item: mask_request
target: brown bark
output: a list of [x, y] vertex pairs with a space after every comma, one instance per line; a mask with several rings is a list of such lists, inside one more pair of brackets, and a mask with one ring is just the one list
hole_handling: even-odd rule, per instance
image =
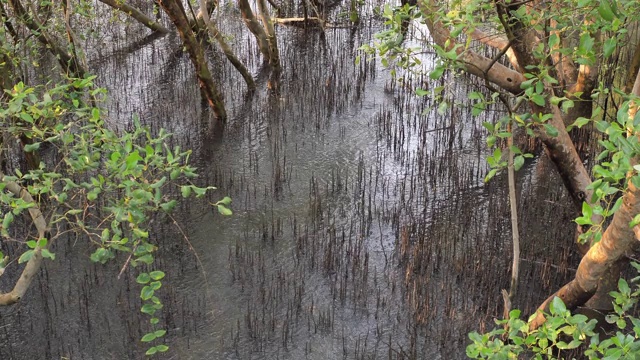
[[632, 91], [636, 77], [636, 75], [640, 70], [640, 40], [636, 45], [633, 57], [630, 66], [629, 71], [627, 74], [627, 80], [625, 84], [624, 92], [628, 93]]
[[[592, 246], [580, 262], [575, 278], [546, 300], [539, 308], [535, 318], [531, 323], [532, 328], [539, 327], [545, 320], [544, 312], [548, 311], [549, 305], [555, 296], [561, 297], [568, 309], [573, 309], [588, 302], [598, 292], [602, 294], [593, 299], [592, 303], [601, 304], [607, 300], [606, 296], [607, 292], [598, 290], [608, 289], [612, 287], [612, 275], [619, 274], [619, 264], [627, 252], [636, 248], [640, 237], [640, 226], [629, 227], [629, 224], [636, 215], [640, 213], [640, 190], [629, 180], [623, 198], [623, 204], [614, 215], [611, 223], [603, 234], [601, 241]], [[632, 92], [633, 95], [640, 96], [640, 72], [637, 72]], [[634, 117], [638, 109], [638, 104], [631, 102], [629, 109], [628, 117]]]
[[494, 35], [490, 35], [483, 32], [477, 29], [476, 29], [471, 34], [472, 38], [496, 49], [502, 51], [506, 48], [509, 47], [506, 51], [505, 55], [516, 71], [522, 72], [522, 69], [520, 67], [513, 51], [509, 46], [509, 40], [505, 37], [498, 34]]
[[274, 26], [266, 4], [266, 0], [257, 0], [258, 6], [260, 13], [261, 18], [264, 26], [265, 32], [267, 36], [267, 40], [269, 51], [269, 63], [274, 69], [276, 73], [280, 73], [280, 61], [278, 48], [277, 43], [277, 39]]
[[47, 31], [36, 19], [29, 15], [19, 0], [8, 0], [8, 1], [14, 12], [18, 20], [35, 34], [37, 39], [54, 55], [63, 69], [73, 77], [82, 78], [87, 71], [80, 63], [78, 59], [65, 51], [47, 32]]
[[199, 81], [200, 87], [206, 99], [218, 120], [225, 121], [227, 116], [222, 97], [214, 83], [212, 76], [207, 64], [202, 47], [196, 39], [189, 25], [184, 9], [180, 0], [158, 0], [161, 6], [170, 18], [176, 27], [184, 45], [196, 70], [196, 75]]
[[581, 261], [574, 279], [563, 287], [550, 297], [540, 306], [536, 316], [531, 325], [533, 329], [540, 326], [546, 319], [542, 311], [548, 312], [549, 305], [555, 296], [560, 297], [568, 309], [573, 309], [587, 302], [596, 291], [599, 285], [601, 278], [605, 277], [608, 270], [615, 266], [618, 261], [624, 257], [626, 252], [630, 251], [638, 244], [636, 236], [640, 234], [640, 227], [629, 228], [629, 224], [635, 215], [640, 214], [640, 190], [629, 181], [627, 190], [623, 196], [623, 204], [614, 215], [611, 223], [604, 233], [601, 241], [592, 246]]
[[[35, 247], [33, 255], [27, 263], [18, 280], [11, 291], [7, 293], [0, 293], [0, 305], [9, 305], [14, 304], [21, 300], [26, 292], [41, 266], [42, 260], [41, 247]], [[47, 231], [47, 224], [38, 206], [36, 205], [28, 209], [30, 215], [38, 233], [38, 239], [44, 238]], [[19, 197], [26, 202], [35, 204], [34, 200], [28, 192], [18, 184], [12, 181], [6, 181], [2, 172], [0, 172], [0, 180], [7, 185], [5, 189]]]
[[128, 15], [139, 22], [146, 27], [154, 31], [162, 33], [167, 33], [170, 31], [158, 22], [150, 18], [139, 10], [129, 5], [121, 0], [98, 0], [103, 3]]
[[[526, 80], [523, 75], [516, 71], [510, 69], [499, 63], [493, 61], [472, 51], [459, 46], [456, 51], [459, 56], [460, 61], [464, 62], [466, 71], [471, 74], [486, 80], [513, 94], [518, 94], [522, 92], [520, 85]], [[434, 43], [441, 47], [446, 51], [453, 49], [457, 44], [455, 40], [441, 21], [432, 19], [429, 15], [436, 12], [437, 7], [433, 0], [419, 0], [418, 4], [422, 12], [426, 16], [425, 21]], [[449, 42], [448, 48], [444, 48], [447, 41]]]
[[242, 62], [236, 57], [231, 48], [226, 42], [224, 38], [215, 24], [209, 17], [208, 13], [201, 11], [207, 7], [206, 0], [200, 0], [201, 8], [200, 12], [198, 13], [202, 18], [202, 20], [209, 31], [209, 34], [216, 40], [227, 58], [240, 73], [244, 79], [247, 85], [249, 90], [255, 90], [256, 86], [252, 76]]
[[[206, 26], [206, 23], [204, 21], [204, 17], [206, 14], [209, 19], [216, 7], [216, 2], [209, 0], [205, 0], [204, 6], [202, 3], [196, 14], [195, 18], [190, 18], [189, 21], [190, 26], [195, 32], [197, 28], [198, 29]], [[205, 11], [206, 8], [206, 13]]]
[[[550, 157], [555, 163], [566, 186], [573, 197], [580, 206], [583, 200], [591, 203], [592, 191], [586, 188], [591, 182], [590, 177], [579, 156], [571, 139], [566, 131], [562, 115], [558, 107], [547, 103], [545, 107], [541, 107], [531, 102], [533, 113], [554, 114], [553, 118], [548, 122], [558, 130], [558, 136], [549, 136], [541, 126], [537, 132], [544, 144]], [[465, 70], [469, 73], [485, 79], [511, 93], [518, 94], [522, 92], [520, 85], [524, 80], [524, 76], [518, 72], [468, 50], [466, 51], [459, 47], [458, 53], [467, 65]], [[536, 36], [532, 33], [528, 33], [517, 24], [515, 24], [516, 28], [509, 31], [510, 41], [515, 44], [514, 53], [521, 67], [534, 64], [536, 60], [521, 39], [510, 38], [517, 34], [528, 39]], [[455, 45], [455, 41], [441, 22], [427, 17], [426, 22], [433, 39], [436, 44], [442, 47], [449, 41], [449, 46], [445, 51], [452, 49]], [[437, 8], [433, 0], [425, 0], [418, 2], [423, 14], [431, 14]], [[538, 40], [530, 40], [532, 44]]]
[[271, 63], [270, 55], [271, 56], [267, 34], [254, 15], [248, 2], [248, 0], [238, 0], [238, 5], [241, 11], [242, 17], [247, 27], [254, 35], [257, 41], [260, 51], [263, 55], [266, 62]]

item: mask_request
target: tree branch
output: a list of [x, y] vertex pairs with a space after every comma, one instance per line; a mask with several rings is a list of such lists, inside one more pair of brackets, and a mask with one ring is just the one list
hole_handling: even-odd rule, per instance
[[[0, 305], [10, 305], [18, 302], [23, 297], [41, 266], [42, 260], [41, 247], [36, 246], [34, 253], [27, 263], [14, 287], [10, 292], [0, 294]], [[48, 230], [47, 224], [42, 213], [34, 200], [27, 190], [23, 188], [16, 182], [5, 180], [5, 175], [0, 171], [0, 181], [6, 184], [6, 189], [26, 202], [34, 204], [34, 206], [27, 209], [38, 232], [38, 239], [44, 238]]]
[[[472, 51], [458, 46], [456, 51], [459, 56], [459, 60], [465, 64], [465, 71], [481, 78], [485, 78], [492, 83], [513, 94], [518, 94], [522, 92], [520, 84], [526, 80], [520, 73], [506, 67]], [[437, 13], [437, 7], [434, 0], [421, 0], [417, 2], [421, 11], [434, 43], [448, 51], [455, 48], [457, 44], [455, 39], [441, 21], [432, 19], [431, 14]]]
[[509, 48], [508, 49], [505, 54], [511, 64], [517, 71], [522, 72], [522, 70], [520, 67], [513, 51], [509, 46], [509, 40], [504, 36], [498, 34], [490, 35], [480, 30], [476, 29], [471, 34], [472, 38], [484, 44], [494, 48], [501, 51], [505, 48]]
[[121, 0], [98, 0], [103, 3], [128, 15], [139, 22], [146, 27], [154, 31], [162, 33], [167, 33], [170, 31], [158, 22], [150, 18], [139, 10], [127, 4]]

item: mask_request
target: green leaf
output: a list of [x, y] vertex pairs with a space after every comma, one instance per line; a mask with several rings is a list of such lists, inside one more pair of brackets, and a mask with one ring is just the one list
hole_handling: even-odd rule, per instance
[[429, 92], [423, 89], [419, 88], [418, 87], [415, 91], [416, 95], [421, 97], [426, 96]]
[[153, 348], [150, 348], [146, 351], [145, 355], [151, 356], [152, 355], [156, 354], [158, 351], [157, 347], [151, 347]]
[[564, 314], [567, 310], [565, 305], [563, 301], [559, 297], [555, 296], [552, 301], [551, 305], [550, 306], [550, 311], [552, 315], [560, 315]]
[[538, 94], [533, 94], [531, 98], [531, 99], [536, 105], [540, 106], [544, 106], [545, 104], [545, 99], [542, 95]]
[[30, 240], [26, 242], [26, 245], [31, 249], [35, 249], [37, 245], [37, 242], [34, 240]]
[[524, 165], [524, 157], [521, 155], [519, 155], [514, 158], [514, 170], [517, 171]]
[[142, 158], [139, 154], [138, 150], [135, 150], [127, 156], [125, 161], [127, 170], [130, 170], [137, 166], [138, 162], [143, 159]]
[[429, 78], [433, 80], [437, 80], [441, 78], [444, 72], [445, 68], [445, 67], [441, 65], [437, 65], [429, 74]]
[[154, 281], [149, 284], [149, 287], [155, 291], [156, 291], [161, 288], [162, 284], [160, 281]]
[[171, 201], [161, 204], [160, 203], [160, 207], [162, 208], [162, 210], [168, 213], [172, 211], [174, 211], [173, 210], [177, 204], [177, 202], [174, 198], [174, 200], [169, 200]]
[[155, 291], [149, 286], [147, 285], [148, 286], [144, 286], [141, 291], [140, 297], [142, 300], [146, 300], [150, 299], [153, 295]]
[[149, 304], [142, 305], [141, 312], [149, 315], [153, 315], [157, 310], [153, 305]]
[[159, 345], [156, 346], [156, 347], [159, 353], [160, 352], [166, 352], [169, 348], [169, 347], [163, 344]]
[[546, 123], [543, 125], [547, 134], [548, 135], [552, 137], [557, 137], [558, 135], [558, 130], [553, 126], [549, 124]]
[[165, 273], [161, 271], [153, 271], [149, 274], [151, 278], [152, 279], [156, 281], [163, 279], [165, 277]]
[[591, 206], [586, 202], [583, 202], [582, 207], [582, 213], [585, 218], [589, 219], [591, 218], [593, 214], [593, 210]]
[[137, 276], [136, 281], [137, 283], [142, 284], [147, 284], [151, 279], [150, 274], [146, 273], [141, 273]]
[[591, 51], [595, 42], [593, 38], [592, 38], [590, 34], [585, 32], [581, 35], [579, 43], [578, 51], [583, 54], [585, 54]]
[[193, 188], [189, 185], [184, 185], [182, 186], [181, 187], [181, 192], [183, 197], [186, 198], [190, 196], [192, 189]]
[[580, 117], [576, 119], [576, 121], [570, 126], [575, 126], [579, 128], [589, 123], [590, 121], [590, 119], [584, 117]]
[[610, 4], [609, 0], [601, 0], [598, 9], [598, 13], [605, 21], [609, 22], [613, 21], [614, 17], [614, 14]]
[[227, 216], [228, 216], [232, 215], [232, 211], [223, 205], [217, 205], [218, 210], [220, 214]]
[[156, 333], [151, 332], [153, 333], [148, 333], [143, 336], [141, 340], [143, 342], [150, 342], [156, 339], [158, 337], [154, 334]]
[[39, 149], [40, 145], [40, 142], [36, 142], [31, 144], [26, 144], [24, 147], [24, 151], [28, 153], [31, 152], [35, 151], [35, 150]]
[[14, 220], [14, 216], [12, 212], [6, 212], [3, 219], [2, 226], [3, 236], [8, 236], [8, 235], [7, 231], [10, 225]]
[[499, 169], [491, 169], [484, 179], [485, 184], [487, 182], [497, 174], [498, 170]]
[[628, 284], [624, 278], [620, 278], [618, 281], [618, 288], [622, 294], [624, 294], [628, 296], [631, 293], [630, 288]]
[[164, 184], [167, 180], [167, 178], [168, 177], [164, 176], [162, 178], [150, 186], [152, 189], [156, 189], [164, 185]]
[[154, 332], [154, 333], [157, 339], [158, 338], [162, 337], [166, 334], [166, 330], [162, 329], [160, 330], [158, 330]]
[[146, 264], [149, 265], [152, 263], [153, 263], [153, 256], [150, 254], [146, 254], [144, 255], [139, 257], [134, 260], [137, 262], [141, 262]]
[[223, 204], [227, 206], [231, 204], [232, 200], [230, 197], [225, 196], [222, 200], [218, 201], [218, 203]]
[[617, 46], [617, 40], [615, 37], [611, 37], [604, 41], [603, 48], [603, 54], [605, 58], [606, 58], [612, 55]]
[[48, 258], [52, 260], [55, 260], [55, 254], [50, 252], [48, 249], [42, 249], [41, 251], [42, 255], [44, 258]]
[[21, 112], [20, 114], [20, 118], [25, 121], [31, 124], [35, 123], [33, 118], [30, 114], [25, 112]]
[[30, 260], [33, 256], [35, 252], [34, 250], [28, 250], [23, 253], [18, 260], [18, 263], [21, 264]]

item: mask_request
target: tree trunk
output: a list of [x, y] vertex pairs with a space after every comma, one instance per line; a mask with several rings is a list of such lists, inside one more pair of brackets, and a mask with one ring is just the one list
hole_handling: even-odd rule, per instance
[[267, 37], [267, 41], [269, 50], [269, 64], [273, 67], [275, 72], [279, 73], [281, 69], [280, 65], [280, 61], [276, 35], [274, 26], [270, 15], [268, 10], [267, 5], [265, 0], [257, 0], [258, 6], [261, 16], [261, 17]]
[[213, 110], [217, 120], [226, 121], [227, 116], [222, 97], [214, 83], [212, 76], [207, 64], [202, 47], [196, 39], [189, 25], [184, 9], [180, 0], [160, 0], [159, 2], [162, 7], [176, 27], [186, 49], [195, 68], [200, 87], [208, 103]]
[[209, 18], [209, 14], [201, 10], [207, 7], [206, 0], [200, 0], [201, 9], [198, 13], [201, 17], [211, 36], [217, 41], [226, 57], [240, 73], [244, 79], [250, 91], [254, 91], [256, 87], [252, 76], [242, 62], [236, 57], [231, 48], [226, 42], [213, 21]]
[[238, 5], [241, 11], [242, 16], [244, 21], [248, 28], [254, 35], [257, 41], [260, 51], [263, 55], [266, 62], [271, 63], [271, 56], [270, 47], [267, 35], [263, 28], [255, 17], [247, 0], [238, 0]]
[[[205, 27], [206, 25], [204, 18], [205, 14], [209, 20], [211, 16], [216, 7], [216, 2], [211, 0], [205, 0], [203, 6], [202, 1], [200, 7], [197, 12], [195, 18], [190, 18], [189, 21], [190, 27], [195, 31], [199, 28]], [[206, 14], [204, 10], [204, 9], [206, 9]]]
[[130, 16], [139, 22], [153, 31], [156, 31], [162, 33], [167, 33], [170, 31], [159, 23], [150, 18], [139, 10], [127, 4], [121, 0], [98, 0], [101, 2]]
[[[539, 308], [535, 318], [532, 322], [532, 328], [539, 327], [545, 320], [543, 311], [548, 312], [549, 305], [555, 296], [560, 297], [569, 310], [586, 303], [598, 292], [598, 296], [591, 301], [591, 305], [604, 303], [607, 299], [608, 290], [613, 287], [612, 279], [617, 274], [619, 278], [619, 264], [627, 252], [634, 250], [637, 246], [640, 235], [640, 225], [636, 225], [632, 229], [629, 225], [633, 218], [640, 213], [640, 190], [628, 179], [627, 188], [623, 196], [623, 204], [614, 215], [611, 223], [603, 234], [601, 241], [592, 246], [581, 261], [574, 279], [559, 290], [545, 301]], [[638, 71], [632, 91], [633, 95], [640, 96], [640, 73]], [[629, 118], [635, 117], [639, 106], [633, 100], [629, 107]]]

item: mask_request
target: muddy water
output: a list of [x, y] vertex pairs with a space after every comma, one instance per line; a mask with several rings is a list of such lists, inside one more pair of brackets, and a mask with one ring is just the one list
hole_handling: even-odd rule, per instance
[[[418, 77], [397, 82], [375, 61], [354, 62], [359, 45], [371, 42], [378, 25], [372, 20], [358, 29], [307, 30], [279, 27], [283, 72], [279, 94], [261, 90], [249, 97], [239, 76], [223, 62], [220, 54], [211, 53], [231, 117], [225, 127], [216, 126], [207, 108], [202, 105], [188, 58], [180, 52], [176, 36], [146, 40], [139, 34], [114, 31], [106, 41], [120, 45], [111, 50], [96, 50], [90, 63], [111, 95], [106, 104], [112, 126], [127, 130], [134, 112], [148, 125], [175, 133], [174, 143], [194, 149], [193, 159], [200, 170], [199, 184], [212, 184], [220, 188], [206, 199], [212, 202], [226, 195], [233, 197], [234, 217], [221, 217], [204, 201], [187, 204], [180, 209], [181, 229], [176, 229], [168, 219], [157, 219], [155, 239], [160, 245], [157, 266], [169, 275], [162, 290], [165, 307], [162, 320], [168, 330], [169, 359], [462, 359], [469, 330], [489, 330], [502, 311], [500, 290], [509, 286], [510, 228], [504, 176], [484, 185], [486, 152], [480, 123], [501, 115], [493, 108], [485, 118], [473, 118], [464, 99], [439, 115], [431, 98], [416, 99], [411, 90], [438, 86]], [[0, 359], [70, 359], [139, 358], [144, 351], [138, 340], [148, 327], [140, 315], [135, 272], [117, 280], [118, 263], [99, 267], [88, 263], [89, 248], [72, 238], [57, 244], [58, 259], [47, 265], [24, 303], [0, 312]], [[522, 242], [521, 292], [514, 304], [529, 311], [572, 274], [576, 254], [570, 251], [571, 234], [569, 200], [544, 155], [526, 164], [518, 176]], [[223, 25], [264, 90], [267, 79], [256, 50], [241, 24], [231, 21]], [[464, 94], [470, 80], [447, 78], [456, 93]], [[179, 231], [189, 234], [187, 242]]]

